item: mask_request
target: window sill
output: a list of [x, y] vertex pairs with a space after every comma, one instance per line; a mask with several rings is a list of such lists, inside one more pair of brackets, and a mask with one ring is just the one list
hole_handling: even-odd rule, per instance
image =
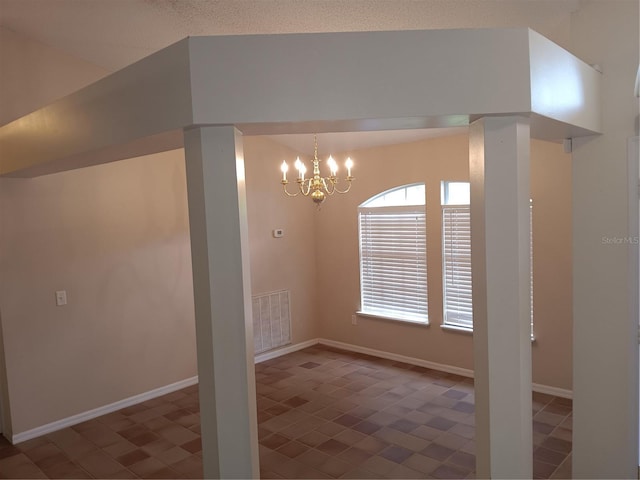
[[471, 328], [465, 327], [446, 324], [442, 324], [441, 327], [444, 330], [461, 333], [469, 335], [473, 335], [473, 329]]
[[[439, 326], [444, 330], [470, 335], [473, 335], [473, 330], [474, 329], [465, 327], [452, 325], [443, 324]], [[532, 334], [531, 338], [531, 342], [535, 344], [536, 338]]]
[[425, 327], [429, 326], [428, 320], [424, 321], [412, 320], [398, 317], [388, 316], [361, 311], [356, 311], [356, 315], [360, 317], [383, 320], [392, 322], [397, 323], [404, 323], [417, 326], [421, 326]]

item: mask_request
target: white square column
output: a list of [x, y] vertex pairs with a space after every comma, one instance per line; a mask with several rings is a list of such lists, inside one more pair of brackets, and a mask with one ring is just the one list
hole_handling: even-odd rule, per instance
[[476, 426], [476, 471], [478, 478], [532, 478], [532, 409], [531, 386], [530, 273], [529, 259], [530, 137], [528, 119], [515, 117], [486, 117], [471, 123], [469, 135], [470, 156], [472, 265]]
[[205, 478], [257, 478], [259, 474], [255, 377], [252, 336], [248, 235], [243, 152], [241, 134], [232, 126], [188, 128], [184, 133], [194, 292], [204, 474]]

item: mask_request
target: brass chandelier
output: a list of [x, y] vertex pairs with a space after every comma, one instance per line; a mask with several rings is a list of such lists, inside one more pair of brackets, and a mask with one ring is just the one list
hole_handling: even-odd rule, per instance
[[314, 145], [313, 176], [309, 178], [305, 178], [307, 169], [303, 162], [298, 157], [294, 163], [294, 165], [298, 173], [296, 181], [298, 185], [298, 191], [294, 193], [290, 193], [287, 189], [289, 182], [287, 179], [288, 164], [284, 160], [281, 166], [283, 191], [288, 197], [294, 197], [300, 194], [304, 196], [310, 196], [313, 202], [319, 206], [327, 197], [336, 193], [343, 194], [348, 192], [351, 187], [351, 183], [354, 178], [351, 174], [351, 170], [353, 166], [353, 161], [348, 157], [345, 163], [347, 174], [346, 178], [347, 186], [343, 191], [338, 188], [339, 180], [337, 176], [338, 166], [336, 162], [331, 155], [327, 159], [330, 175], [323, 177], [320, 176], [319, 162], [317, 151], [317, 135], [314, 135]]

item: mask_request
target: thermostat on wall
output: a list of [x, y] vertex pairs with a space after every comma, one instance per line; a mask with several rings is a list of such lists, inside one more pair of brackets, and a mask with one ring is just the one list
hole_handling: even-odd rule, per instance
[[274, 229], [272, 232], [274, 238], [279, 238], [283, 237], [284, 233], [284, 230], [282, 229]]

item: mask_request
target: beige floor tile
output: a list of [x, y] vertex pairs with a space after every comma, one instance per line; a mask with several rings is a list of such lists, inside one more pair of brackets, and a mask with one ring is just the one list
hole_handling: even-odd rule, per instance
[[77, 463], [85, 470], [97, 478], [105, 477], [123, 469], [123, 465], [115, 460], [103, 451], [95, 451], [77, 459]]
[[30, 478], [47, 478], [44, 472], [33, 463], [23, 452], [0, 460], [0, 475], [3, 478], [13, 478], [17, 479]]

